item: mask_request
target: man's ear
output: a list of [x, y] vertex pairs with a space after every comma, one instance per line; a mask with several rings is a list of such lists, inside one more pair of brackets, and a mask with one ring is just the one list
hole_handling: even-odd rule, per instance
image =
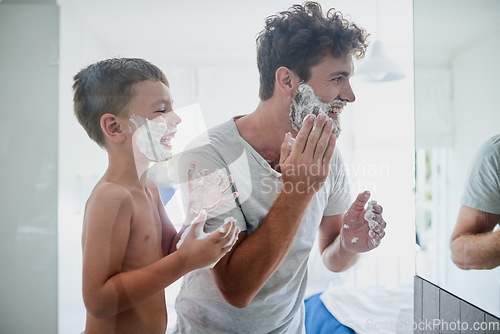
[[275, 92], [277, 91], [287, 98], [292, 99], [294, 98], [297, 90], [298, 84], [298, 78], [296, 74], [292, 71], [286, 67], [282, 66], [276, 70], [275, 75]]
[[100, 125], [103, 132], [105, 136], [110, 140], [117, 143], [121, 143], [125, 141], [127, 132], [127, 129], [126, 129], [122, 119], [115, 115], [108, 113], [101, 116]]

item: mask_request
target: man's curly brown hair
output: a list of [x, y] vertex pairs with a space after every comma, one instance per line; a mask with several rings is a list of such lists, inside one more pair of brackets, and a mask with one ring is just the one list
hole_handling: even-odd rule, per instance
[[266, 18], [265, 27], [257, 37], [257, 63], [260, 76], [260, 82], [259, 97], [263, 102], [273, 96], [276, 69], [283, 65], [298, 75], [301, 80], [306, 81], [310, 79], [311, 68], [321, 62], [322, 58], [327, 55], [331, 55], [336, 58], [352, 55], [359, 59], [363, 58], [368, 44], [366, 40], [368, 36], [366, 31], [343, 17], [342, 13], [331, 8], [324, 17], [320, 4], [315, 2], [307, 2], [302, 5], [294, 5], [287, 10]]

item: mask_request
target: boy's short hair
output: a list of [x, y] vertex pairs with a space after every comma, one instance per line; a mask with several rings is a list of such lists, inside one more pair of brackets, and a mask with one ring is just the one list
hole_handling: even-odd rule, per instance
[[368, 37], [365, 30], [344, 18], [341, 13], [332, 8], [327, 13], [326, 18], [323, 14], [320, 4], [313, 2], [307, 2], [303, 5], [295, 5], [288, 10], [268, 17], [264, 28], [257, 37], [257, 63], [260, 76], [260, 82], [259, 97], [263, 102], [273, 96], [276, 69], [283, 65], [298, 75], [301, 80], [306, 81], [310, 79], [311, 68], [319, 63], [323, 57], [329, 54], [334, 57], [339, 58], [350, 54], [359, 59], [364, 57], [367, 46], [366, 38]]
[[168, 79], [158, 67], [143, 59], [137, 58], [114, 58], [101, 61], [93, 64], [83, 69], [74, 76], [73, 92], [74, 90], [74, 112], [79, 122], [86, 131], [89, 137], [96, 142], [99, 146], [104, 147], [105, 142], [104, 138], [104, 134], [100, 126], [100, 120], [103, 114], [110, 113], [122, 117], [128, 117], [128, 111], [127, 106], [134, 94], [134, 88], [137, 83], [147, 80], [151, 80], [160, 81], [169, 87]]

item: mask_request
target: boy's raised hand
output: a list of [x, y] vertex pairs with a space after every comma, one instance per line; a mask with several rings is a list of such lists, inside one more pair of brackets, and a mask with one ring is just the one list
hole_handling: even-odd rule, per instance
[[211, 268], [228, 252], [229, 252], [237, 240], [239, 229], [236, 225], [236, 221], [232, 217], [227, 219], [224, 225], [212, 233], [208, 234], [203, 231], [203, 226], [207, 215], [206, 211], [202, 211], [192, 223], [184, 232], [177, 245], [178, 251], [183, 256], [185, 265], [191, 270], [207, 267]]
[[205, 169], [199, 172], [195, 164], [193, 162], [188, 172], [188, 194], [187, 192], [188, 210], [186, 220], [184, 225], [189, 225], [193, 217], [197, 215], [202, 211], [210, 212], [222, 204], [233, 200], [238, 196], [237, 192], [227, 194], [226, 192], [231, 188], [233, 181], [230, 176], [226, 176], [224, 172], [219, 169], [213, 172]]

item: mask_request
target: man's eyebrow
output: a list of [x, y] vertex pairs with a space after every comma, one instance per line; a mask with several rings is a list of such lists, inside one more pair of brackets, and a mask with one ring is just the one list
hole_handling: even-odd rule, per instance
[[351, 73], [350, 72], [342, 71], [337, 71], [339, 72], [334, 72], [330, 74], [330, 77], [335, 77], [341, 75], [348, 77], [349, 77]]

